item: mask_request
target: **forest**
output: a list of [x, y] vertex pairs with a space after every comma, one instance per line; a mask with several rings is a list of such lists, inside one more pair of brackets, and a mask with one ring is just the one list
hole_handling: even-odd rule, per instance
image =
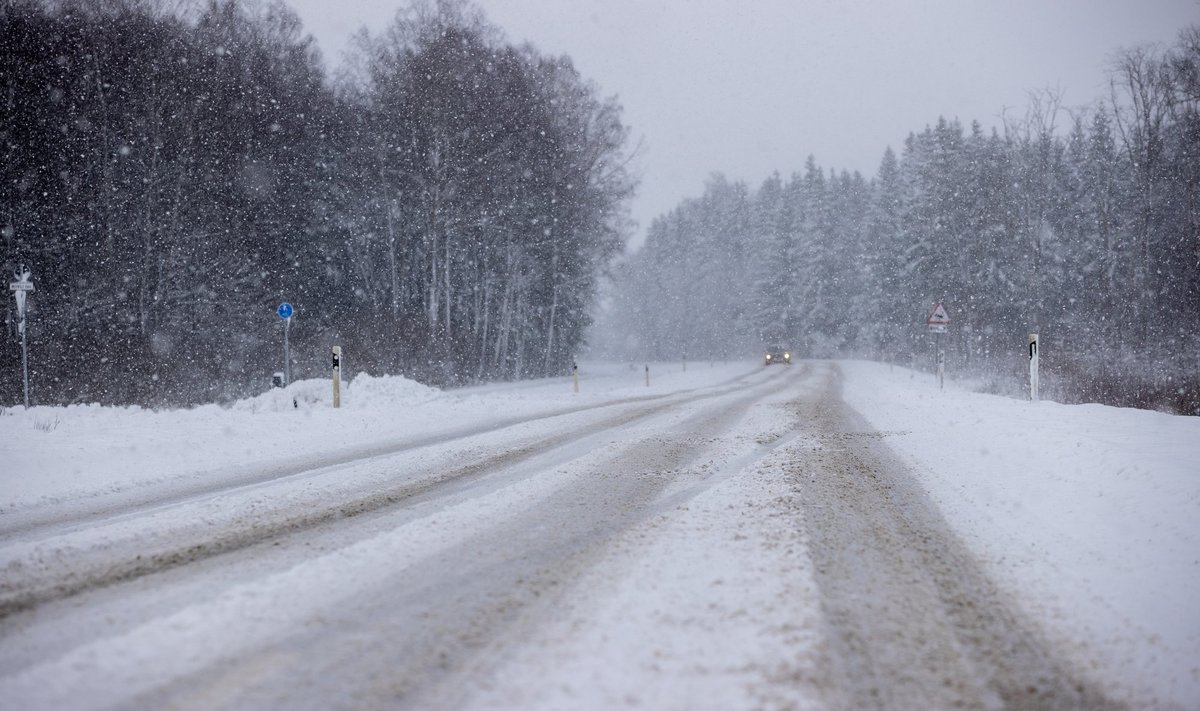
[[[1032, 91], [1025, 109], [1006, 113], [1001, 130], [944, 118], [907, 137], [899, 154], [887, 149], [875, 177], [822, 169], [813, 158], [791, 176], [770, 175], [755, 189], [713, 174], [701, 196], [687, 200], [651, 224], [644, 247], [619, 265], [609, 311], [598, 330], [613, 356], [641, 360], [711, 360], [745, 356], [769, 345], [783, 345], [802, 357], [861, 357], [932, 370], [940, 347], [949, 372], [979, 380], [989, 389], [1015, 395], [1027, 380], [1027, 334], [1040, 333], [1042, 393], [1064, 402], [1101, 402], [1200, 415], [1200, 26], [1183, 29], [1175, 46], [1116, 51], [1110, 68], [1111, 94], [1086, 107], [1065, 107], [1059, 90]], [[925, 321], [936, 303], [943, 303], [952, 320], [945, 336], [928, 334]]]
[[[399, 374], [439, 385], [566, 373], [589, 325], [599, 277], [629, 238], [628, 200], [634, 186], [620, 106], [575, 71], [569, 58], [543, 56], [530, 47], [512, 45], [465, 0], [418, 0], [403, 9], [383, 32], [356, 35], [352, 64], [336, 77], [326, 76], [320, 55], [294, 13], [283, 3], [248, 0], [8, 0], [0, 6], [0, 266], [10, 276], [23, 266], [33, 273], [26, 332], [34, 404], [98, 403], [161, 406], [225, 401], [264, 390], [284, 367], [284, 323], [275, 310], [284, 301], [296, 307], [288, 331], [293, 377], [328, 377], [331, 345], [343, 346], [347, 373]], [[20, 336], [14, 299], [6, 299], [0, 402], [21, 402]]]
[[[713, 174], [703, 192], [653, 221], [643, 246], [629, 254], [632, 150], [619, 103], [576, 72], [570, 60], [511, 43], [466, 0], [413, 0], [384, 30], [356, 35], [349, 61], [333, 77], [294, 13], [281, 0], [5, 0], [0, 18], [0, 269], [33, 272], [26, 331], [34, 404], [98, 403], [173, 406], [228, 400], [261, 391], [283, 367], [282, 301], [296, 306], [288, 328], [292, 377], [326, 377], [333, 344], [342, 346], [346, 371], [402, 375], [439, 386], [565, 374], [581, 352], [640, 361], [752, 358], [766, 345], [783, 344], [801, 357], [863, 357], [929, 369], [941, 347], [951, 373], [1008, 394], [1019, 391], [1026, 334], [1041, 333], [1044, 394], [1066, 402], [1095, 401], [1200, 414], [1200, 27], [1184, 28], [1173, 47], [1117, 50], [1110, 65], [1111, 93], [1084, 107], [1065, 106], [1058, 90], [1031, 91], [1026, 107], [1008, 110], [999, 129], [942, 117], [884, 153], [875, 176], [824, 169], [813, 158], [790, 175], [770, 175], [757, 188]], [[6, 298], [0, 403], [21, 402], [21, 339], [14, 300]], [[931, 337], [923, 321], [937, 302], [953, 319], [947, 334]]]

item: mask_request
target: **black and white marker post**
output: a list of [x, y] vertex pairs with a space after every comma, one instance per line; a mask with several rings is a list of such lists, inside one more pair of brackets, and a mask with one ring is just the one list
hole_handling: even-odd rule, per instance
[[21, 337], [24, 396], [24, 405], [27, 410], [30, 405], [28, 362], [26, 327], [26, 298], [28, 293], [34, 291], [34, 286], [31, 280], [31, 271], [23, 265], [16, 270], [15, 276], [18, 281], [10, 282], [10, 291], [13, 291], [17, 306], [18, 318], [18, 331]]
[[332, 346], [332, 372], [333, 394], [333, 408], [340, 408], [340, 401], [341, 363], [342, 351], [340, 346]]
[[1039, 401], [1039, 333], [1030, 333], [1028, 337], [1029, 358], [1030, 370], [1030, 393], [1031, 401], [1035, 402]]

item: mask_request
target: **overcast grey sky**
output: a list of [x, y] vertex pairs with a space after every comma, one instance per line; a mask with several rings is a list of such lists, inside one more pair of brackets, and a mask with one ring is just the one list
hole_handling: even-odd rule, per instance
[[[635, 139], [645, 141], [637, 165], [642, 182], [632, 210], [642, 236], [651, 219], [701, 191], [708, 174], [718, 171], [754, 186], [776, 169], [784, 175], [800, 169], [809, 153], [825, 168], [856, 170], [871, 178], [889, 144], [899, 153], [905, 137], [944, 116], [996, 127], [1005, 108], [1023, 113], [1028, 91], [1051, 86], [1063, 90], [1066, 106], [1086, 105], [1107, 96], [1106, 64], [1113, 50], [1145, 43], [1172, 44], [1181, 28], [1200, 21], [1199, 0], [478, 0], [476, 4], [515, 43], [529, 41], [545, 54], [570, 54], [580, 72], [622, 103]], [[376, 32], [390, 21], [403, 0], [289, 0], [320, 45], [329, 66], [336, 64], [349, 36], [362, 25]]]

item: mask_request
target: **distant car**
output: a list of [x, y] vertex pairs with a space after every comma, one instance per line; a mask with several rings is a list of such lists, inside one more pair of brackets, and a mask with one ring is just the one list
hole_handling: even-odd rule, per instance
[[764, 365], [767, 366], [774, 364], [778, 364], [791, 365], [791, 354], [789, 350], [778, 346], [766, 349], [764, 356]]

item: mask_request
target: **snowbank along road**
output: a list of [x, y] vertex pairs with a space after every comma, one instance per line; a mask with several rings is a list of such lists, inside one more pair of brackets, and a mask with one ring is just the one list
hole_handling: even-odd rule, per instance
[[0, 696], [7, 708], [611, 708], [1117, 708], [1101, 683], [1070, 667], [1052, 639], [989, 579], [886, 445], [890, 432], [874, 431], [840, 401], [837, 366], [817, 362], [785, 368], [745, 368], [727, 380], [695, 389], [594, 403], [530, 417], [516, 416], [446, 434], [421, 434], [267, 466], [235, 468], [195, 481], [16, 508], [0, 518]]

